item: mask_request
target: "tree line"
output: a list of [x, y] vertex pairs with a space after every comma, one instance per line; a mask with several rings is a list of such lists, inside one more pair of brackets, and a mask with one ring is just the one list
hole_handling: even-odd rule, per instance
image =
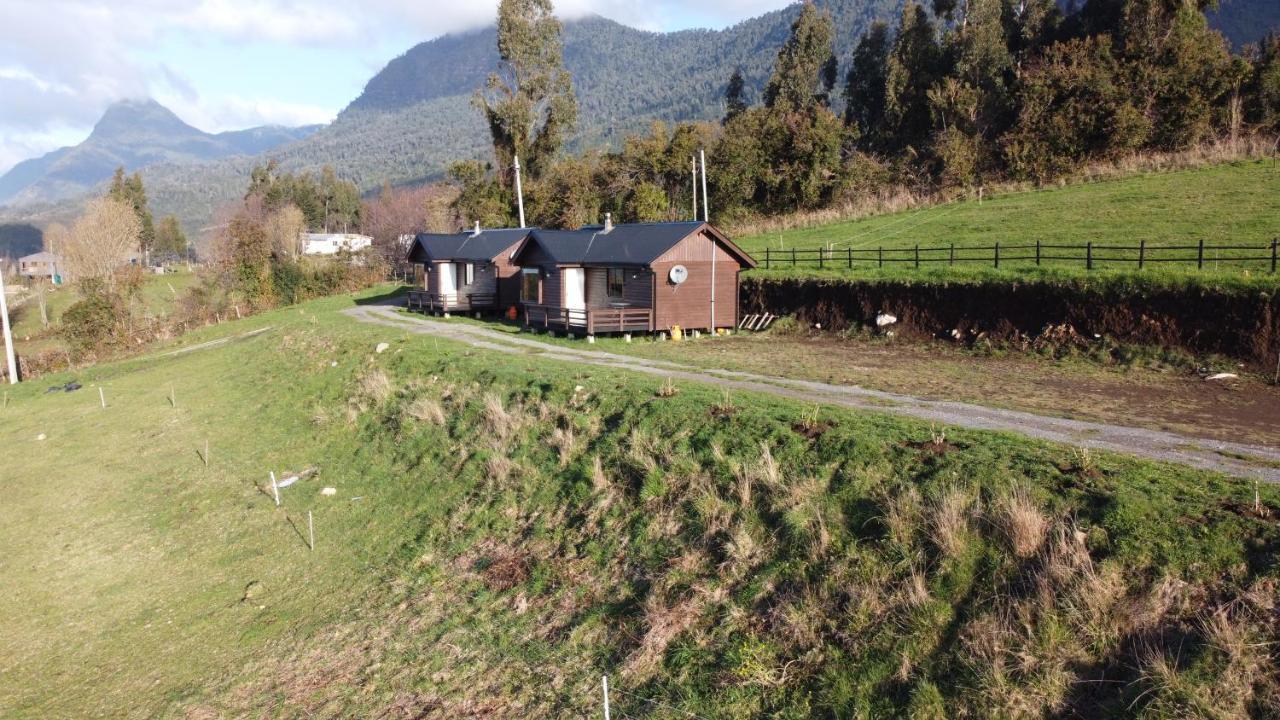
[[705, 148], [715, 214], [720, 221], [814, 209], [893, 187], [958, 192], [1001, 181], [1048, 182], [1073, 173], [1086, 163], [1115, 160], [1146, 152], [1177, 152], [1210, 141], [1280, 133], [1280, 38], [1273, 36], [1236, 54], [1204, 18], [1211, 0], [1090, 0], [1068, 13], [1054, 0], [933, 0], [930, 6], [907, 2], [895, 27], [876, 22], [857, 41], [843, 76], [834, 51], [838, 41], [830, 13], [806, 1], [755, 105], [741, 71], [726, 79], [722, 123], [655, 124], [648, 134], [626, 138], [620, 149], [565, 156], [561, 146], [577, 115], [571, 80], [565, 70], [551, 0], [502, 0], [498, 15], [498, 46], [501, 64], [474, 99], [488, 123], [496, 162], [458, 161], [448, 173], [460, 192], [453, 206], [461, 224], [512, 225], [515, 219], [512, 161], [521, 158], [529, 224], [566, 228], [597, 221], [607, 211], [626, 221], [674, 220], [693, 216], [692, 157]]

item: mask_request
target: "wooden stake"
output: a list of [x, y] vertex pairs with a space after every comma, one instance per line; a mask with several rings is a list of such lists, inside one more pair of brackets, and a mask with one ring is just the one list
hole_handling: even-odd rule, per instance
[[270, 475], [275, 503], [278, 508], [280, 505], [280, 500], [279, 496], [278, 487], [275, 475], [271, 470]]
[[174, 386], [171, 382], [171, 391], [170, 395], [171, 407], [176, 408], [176, 395]]
[[105, 409], [106, 407], [104, 389], [101, 387], [99, 387], [100, 399], [101, 408]]
[[309, 547], [311, 551], [314, 551], [314, 528], [312, 511], [308, 510], [309, 543]]
[[238, 305], [234, 305], [235, 310], [237, 319], [241, 319], [241, 316], [240, 311]]

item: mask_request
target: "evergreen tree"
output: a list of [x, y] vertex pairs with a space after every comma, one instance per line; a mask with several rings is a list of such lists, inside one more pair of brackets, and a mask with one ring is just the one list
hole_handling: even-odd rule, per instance
[[159, 256], [166, 257], [185, 257], [188, 249], [188, 241], [176, 216], [168, 215], [161, 220], [156, 231], [155, 253]]
[[150, 212], [141, 174], [136, 172], [131, 176], [126, 176], [123, 167], [117, 167], [107, 196], [131, 206], [139, 219], [140, 228], [137, 246], [139, 252], [145, 253], [151, 250], [155, 242], [155, 232], [152, 214]]
[[804, 3], [799, 16], [792, 26], [791, 35], [780, 51], [771, 77], [765, 89], [764, 99], [766, 107], [788, 110], [807, 109], [821, 101], [824, 95], [824, 67], [832, 57], [833, 27], [830, 14], [817, 8], [812, 1]]
[[499, 70], [488, 77], [485, 87], [476, 93], [474, 103], [483, 113], [489, 128], [499, 169], [499, 179], [506, 187], [512, 183], [513, 175], [509, 170], [518, 156], [532, 181], [550, 167], [564, 140], [576, 123], [578, 110], [570, 75], [564, 67], [560, 23], [554, 16], [551, 0], [501, 0], [498, 11], [498, 32]]
[[1280, 132], [1280, 35], [1270, 35], [1251, 50], [1252, 66], [1253, 70], [1245, 85], [1244, 112], [1246, 121], [1270, 132]]
[[886, 145], [889, 150], [900, 151], [910, 148], [918, 150], [926, 146], [930, 138], [932, 125], [928, 92], [940, 76], [942, 59], [935, 28], [925, 8], [915, 3], [909, 3], [904, 8], [902, 19], [887, 63], [885, 109]]
[[876, 22], [860, 40], [854, 51], [851, 66], [846, 79], [845, 92], [846, 103], [845, 124], [857, 130], [860, 147], [873, 150], [883, 146], [882, 130], [885, 112], [888, 52], [890, 48], [889, 31], [886, 23]]
[[737, 68], [731, 76], [726, 87], [725, 94], [726, 113], [723, 122], [727, 124], [748, 107], [745, 98], [745, 82], [741, 68]]

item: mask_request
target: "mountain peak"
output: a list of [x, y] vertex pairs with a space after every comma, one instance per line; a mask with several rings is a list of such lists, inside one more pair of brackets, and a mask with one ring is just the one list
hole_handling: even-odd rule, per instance
[[203, 135], [200, 131], [184, 122], [170, 110], [151, 98], [120, 100], [109, 106], [95, 126], [90, 137], [102, 140], [108, 139], [118, 141], [140, 140], [160, 136], [171, 138], [175, 137]]

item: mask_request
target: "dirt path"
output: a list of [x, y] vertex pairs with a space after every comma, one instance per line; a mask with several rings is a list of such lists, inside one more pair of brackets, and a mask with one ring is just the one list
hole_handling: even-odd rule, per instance
[[398, 313], [395, 305], [366, 305], [342, 311], [356, 320], [460, 341], [482, 349], [511, 354], [537, 353], [540, 357], [632, 371], [748, 391], [762, 392], [799, 400], [905, 416], [951, 426], [1016, 433], [1051, 442], [1128, 454], [1148, 459], [1179, 463], [1206, 470], [1280, 484], [1280, 447], [1225, 442], [1153, 430], [1050, 417], [959, 402], [937, 401], [858, 387], [792, 379], [745, 372], [699, 368], [672, 362], [634, 357], [588, 349], [571, 349], [468, 324], [446, 322]]

